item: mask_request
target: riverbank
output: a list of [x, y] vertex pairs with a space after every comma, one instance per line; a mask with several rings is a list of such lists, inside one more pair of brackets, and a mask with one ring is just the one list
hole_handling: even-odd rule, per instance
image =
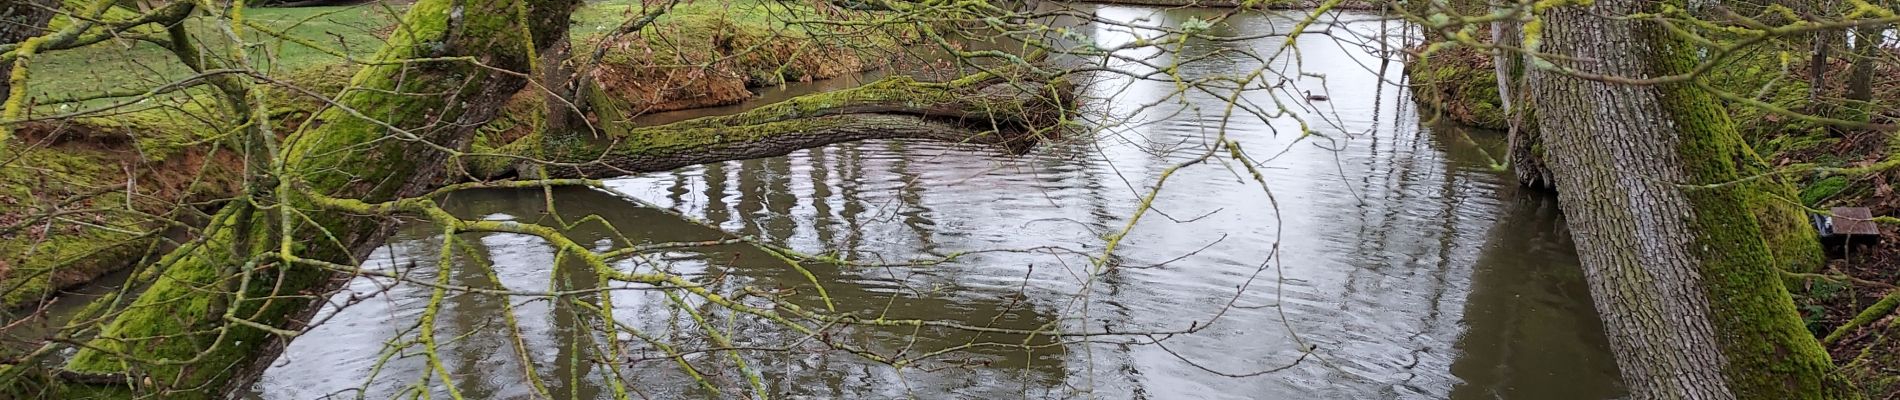
[[215, 200], [232, 196], [238, 184], [237, 177], [215, 172], [237, 170], [238, 159], [232, 154], [201, 143], [214, 131], [179, 117], [140, 114], [105, 118], [90, 118], [62, 124], [28, 122], [17, 129], [19, 143], [31, 143], [7, 156], [16, 158], [0, 171], [0, 227], [0, 304], [10, 308], [31, 304], [64, 289], [87, 282], [157, 253], [165, 232], [176, 227], [159, 221], [201, 219], [203, 211], [215, 207]]
[[[1877, 245], [1833, 249], [1824, 269], [1816, 274], [1789, 275], [1790, 289], [1811, 332], [1823, 339], [1834, 359], [1861, 388], [1876, 398], [1900, 393], [1900, 378], [1891, 373], [1900, 366], [1900, 320], [1892, 312], [1900, 298], [1900, 229], [1887, 224]], [[1823, 125], [1741, 104], [1729, 103], [1729, 115], [1746, 140], [1770, 164], [1793, 172], [1786, 176], [1800, 191], [1797, 201], [1817, 213], [1836, 206], [1869, 207], [1876, 217], [1900, 215], [1900, 196], [1893, 193], [1892, 183], [1900, 180], [1900, 171], [1889, 170], [1855, 174], [1826, 174], [1811, 172], [1814, 167], [1870, 167], [1893, 157], [1900, 144], [1888, 131]], [[1496, 130], [1507, 129], [1491, 57], [1468, 48], [1451, 48], [1423, 58], [1410, 58], [1407, 73], [1419, 104], [1437, 116], [1460, 124]], [[1755, 94], [1757, 98], [1793, 110], [1813, 109], [1807, 100], [1806, 63], [1798, 63], [1785, 71], [1772, 60], [1740, 58], [1735, 65], [1714, 70], [1706, 79], [1714, 86], [1734, 92]], [[1900, 82], [1887, 80], [1876, 83], [1873, 105], [1831, 104], [1836, 111], [1857, 107], [1876, 124], [1900, 123]], [[1831, 86], [1823, 88], [1824, 98], [1841, 98], [1851, 71], [1846, 60], [1835, 60], [1824, 73]], [[1881, 65], [1874, 76], [1896, 76], [1900, 71], [1895, 65]], [[1896, 49], [1886, 48], [1888, 60], [1900, 55]]]

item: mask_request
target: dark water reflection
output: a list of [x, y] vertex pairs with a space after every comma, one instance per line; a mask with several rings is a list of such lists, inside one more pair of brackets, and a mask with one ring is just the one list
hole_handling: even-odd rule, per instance
[[[1403, 88], [1381, 83], [1403, 75], [1362, 48], [1313, 35], [1299, 40], [1300, 62], [1278, 61], [1270, 68], [1295, 80], [1280, 90], [1249, 89], [1237, 98], [1271, 111], [1277, 103], [1306, 118], [1316, 135], [1303, 138], [1296, 119], [1225, 115], [1230, 91], [1177, 93], [1175, 83], [1104, 74], [1085, 86], [1105, 131], [1088, 139], [1053, 144], [1022, 158], [946, 144], [887, 141], [841, 144], [775, 158], [708, 165], [612, 181], [613, 191], [555, 190], [552, 203], [564, 217], [600, 216], [636, 243], [719, 239], [718, 233], [627, 200], [645, 200], [798, 250], [860, 260], [907, 259], [975, 250], [1051, 246], [1100, 254], [1104, 237], [1124, 227], [1146, 190], [1170, 167], [1206, 149], [1222, 131], [1259, 159], [1274, 201], [1235, 164], [1206, 163], [1178, 171], [1116, 253], [1115, 267], [1098, 273], [1085, 257], [1061, 252], [975, 254], [941, 266], [874, 268], [809, 266], [841, 311], [1024, 329], [1056, 325], [1070, 330], [1165, 331], [1216, 321], [1204, 331], [1168, 339], [1164, 347], [1107, 341], [1061, 344], [1042, 338], [987, 336], [944, 330], [859, 329], [848, 333], [876, 351], [921, 353], [973, 342], [1030, 344], [1022, 347], [979, 347], [900, 370], [837, 352], [814, 351], [796, 335], [747, 323], [712, 322], [746, 346], [794, 348], [744, 353], [777, 395], [824, 398], [1454, 398], [1595, 399], [1619, 396], [1614, 370], [1552, 198], [1519, 193], [1491, 165], [1501, 146], [1497, 134], [1423, 125]], [[448, 336], [441, 352], [461, 394], [476, 398], [519, 398], [533, 393], [524, 376], [531, 366], [558, 398], [606, 398], [612, 371], [592, 356], [608, 340], [588, 330], [572, 305], [486, 295], [450, 295], [436, 328]], [[400, 394], [427, 373], [417, 349], [389, 352], [385, 342], [412, 332], [429, 298], [429, 288], [361, 279], [334, 300], [354, 303], [290, 346], [253, 392], [260, 398], [310, 398], [328, 395], [382, 397]], [[506, 234], [470, 234], [447, 279], [451, 284], [529, 290], [597, 285], [596, 277], [569, 263], [557, 263], [552, 248], [537, 238]], [[822, 304], [805, 276], [746, 246], [691, 249], [619, 264], [629, 270], [662, 268], [728, 289], [744, 286], [796, 289], [804, 304]], [[611, 291], [616, 320], [693, 348], [698, 326], [657, 291]], [[1189, 43], [1184, 52], [1205, 58], [1179, 66], [1184, 79], [1243, 74], [1263, 67], [1242, 51], [1269, 55], [1283, 38]], [[465, 217], [552, 223], [541, 191], [463, 193], [446, 204]], [[703, 395], [673, 363], [637, 349], [618, 380], [640, 395], [659, 398]], [[419, 228], [406, 232], [377, 255], [372, 267], [435, 280], [441, 239]], [[1213, 11], [1104, 7], [1091, 9], [1098, 18], [1162, 25], [1211, 16]], [[1214, 27], [1228, 34], [1288, 29], [1295, 21], [1256, 13]], [[579, 243], [608, 248], [615, 233], [591, 222], [568, 232]], [[1104, 46], [1141, 33], [1083, 25]], [[1282, 371], [1238, 378], [1300, 360], [1303, 344], [1314, 349], [1308, 359]], [[518, 314], [519, 344], [504, 316], [506, 307]], [[1332, 102], [1305, 102], [1301, 91], [1330, 94]], [[1137, 71], [1147, 67], [1123, 59], [1103, 65]], [[712, 376], [723, 386], [742, 386], [742, 376]], [[1378, 23], [1359, 23], [1335, 29], [1377, 30]], [[446, 391], [437, 377], [429, 385], [437, 395]]]

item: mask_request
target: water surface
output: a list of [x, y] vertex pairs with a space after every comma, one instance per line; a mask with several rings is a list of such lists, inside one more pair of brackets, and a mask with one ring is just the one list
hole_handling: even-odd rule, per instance
[[[568, 232], [577, 242], [609, 248], [619, 235], [649, 243], [718, 240], [722, 234], [632, 201], [648, 202], [795, 249], [856, 260], [905, 260], [984, 250], [1044, 248], [1030, 253], [976, 253], [939, 265], [893, 267], [809, 266], [840, 312], [895, 318], [931, 318], [991, 327], [1126, 332], [1196, 330], [1193, 334], [1065, 339], [933, 329], [842, 329], [834, 333], [881, 354], [918, 354], [970, 343], [992, 343], [899, 369], [812, 345], [808, 338], [745, 320], [708, 322], [731, 335], [775, 395], [808, 398], [1322, 398], [1599, 399], [1620, 396], [1615, 372], [1553, 199], [1518, 192], [1492, 165], [1502, 146], [1497, 135], [1424, 122], [1402, 86], [1400, 65], [1374, 57], [1379, 48], [1334, 40], [1342, 35], [1299, 38], [1297, 63], [1285, 55], [1268, 68], [1295, 80], [1279, 88], [1177, 92], [1177, 83], [1100, 73], [1082, 87], [1101, 133], [1050, 144], [1022, 157], [954, 144], [895, 141], [838, 144], [773, 158], [706, 165], [610, 181], [613, 190], [556, 189], [550, 202], [540, 190], [459, 193], [446, 203], [458, 216], [554, 224], [549, 204], [569, 220], [597, 214], [619, 232], [589, 222]], [[438, 318], [442, 358], [458, 392], [472, 398], [522, 398], [534, 393], [524, 375], [530, 366], [557, 397], [601, 398], [610, 396], [607, 362], [623, 367], [622, 382], [639, 397], [705, 396], [677, 366], [632, 337], [602, 338], [572, 307], [534, 298], [452, 293]], [[419, 348], [388, 345], [411, 336], [431, 294], [428, 287], [361, 278], [335, 297], [320, 326], [291, 344], [251, 393], [258, 398], [390, 397], [428, 377]], [[600, 284], [572, 262], [556, 263], [553, 248], [538, 238], [508, 234], [467, 234], [452, 269], [437, 264], [442, 238], [421, 227], [407, 230], [374, 256], [369, 267], [459, 285], [531, 291]], [[756, 249], [735, 245], [682, 250], [615, 264], [626, 270], [665, 269], [728, 291], [746, 286], [795, 292], [801, 304], [823, 307], [808, 278]], [[612, 291], [615, 319], [688, 348], [706, 348], [695, 322], [657, 291]], [[1183, 80], [1246, 74], [1264, 67], [1250, 54], [1274, 54], [1283, 37], [1189, 43], [1182, 51], [1196, 61], [1178, 65]], [[1265, 188], [1233, 160], [1201, 163], [1175, 171], [1105, 268], [1092, 263], [1164, 172], [1203, 152], [1222, 135], [1243, 144], [1265, 177]], [[1159, 26], [1212, 17], [1218, 11], [1100, 6], [1087, 9], [1100, 19]], [[1287, 30], [1295, 20], [1251, 13], [1212, 28], [1221, 35]], [[1151, 33], [1085, 23], [1074, 27], [1107, 47]], [[1283, 105], [1307, 121], [1309, 137], [1293, 117], [1228, 116], [1231, 98], [1269, 112]], [[1173, 58], [1140, 53], [1100, 65], [1137, 73]], [[744, 379], [728, 369], [708, 372], [727, 398], [741, 396]], [[618, 342], [633, 353], [623, 360], [601, 360], [594, 348]], [[717, 364], [724, 353], [694, 353], [691, 362]], [[1374, 33], [1378, 22], [1333, 27]], [[448, 391], [437, 376], [424, 385], [439, 396]], [[1327, 94], [1331, 101], [1308, 102], [1303, 92]], [[1341, 20], [1369, 20], [1371, 15], [1345, 13]], [[503, 315], [512, 308], [519, 336]]]

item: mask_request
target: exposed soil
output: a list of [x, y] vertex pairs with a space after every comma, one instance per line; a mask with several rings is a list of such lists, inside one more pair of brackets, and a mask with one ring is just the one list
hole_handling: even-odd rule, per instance
[[[1489, 55], [1464, 47], [1457, 47], [1436, 52], [1423, 62], [1413, 61], [1405, 72], [1412, 81], [1413, 96], [1420, 105], [1434, 111], [1437, 116], [1447, 118], [1462, 125], [1498, 130], [1508, 130], [1507, 118], [1502, 109], [1496, 84], [1493, 61]], [[1423, 46], [1408, 49], [1414, 60], [1427, 49]]]

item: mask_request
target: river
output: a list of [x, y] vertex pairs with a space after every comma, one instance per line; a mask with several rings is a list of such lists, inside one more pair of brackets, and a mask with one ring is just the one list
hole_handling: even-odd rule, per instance
[[[732, 335], [775, 396], [795, 398], [1311, 398], [1600, 399], [1620, 396], [1622, 391], [1553, 197], [1519, 191], [1491, 165], [1503, 147], [1499, 135], [1422, 122], [1396, 62], [1385, 64], [1367, 47], [1309, 34], [1270, 68], [1298, 79], [1284, 88], [1247, 90], [1241, 103], [1272, 108], [1276, 99], [1307, 118], [1316, 135], [1303, 138], [1293, 118], [1225, 117], [1230, 93], [1176, 92], [1176, 83], [1101, 73], [1082, 87], [1099, 134], [1054, 142], [1020, 157], [954, 144], [888, 141], [841, 144], [774, 158], [706, 165], [609, 181], [613, 190], [557, 189], [549, 202], [540, 191], [482, 191], [457, 194], [445, 204], [462, 217], [552, 223], [548, 203], [570, 220], [596, 214], [638, 242], [713, 241], [719, 233], [630, 200], [645, 201], [798, 250], [860, 260], [903, 260], [990, 249], [1061, 248], [1067, 251], [972, 254], [941, 265], [892, 267], [809, 266], [839, 310], [870, 316], [943, 319], [984, 326], [1128, 332], [1203, 329], [1150, 344], [1142, 335], [1063, 340], [935, 329], [842, 329], [835, 334], [876, 351], [915, 354], [975, 342], [997, 342], [899, 369], [813, 346], [798, 335], [743, 320], [709, 322]], [[472, 398], [526, 398], [524, 357], [557, 398], [607, 398], [606, 367], [591, 349], [604, 340], [568, 308], [534, 298], [452, 293], [439, 315], [440, 356], [459, 393]], [[363, 278], [335, 296], [318, 327], [293, 342], [249, 393], [254, 398], [390, 397], [430, 375], [417, 345], [391, 351], [389, 344], [410, 336], [431, 295], [428, 287]], [[582, 288], [597, 282], [570, 263], [557, 265], [552, 247], [539, 239], [513, 234], [468, 234], [461, 238], [473, 248], [446, 271], [452, 284], [541, 291], [558, 281]], [[730, 290], [743, 286], [795, 289], [805, 305], [822, 306], [808, 278], [754, 249], [726, 246], [676, 250], [650, 260], [618, 262], [629, 269], [664, 268]], [[1113, 267], [1097, 271], [1084, 254], [1101, 255], [1105, 238], [1123, 229], [1148, 191], [1168, 168], [1202, 152], [1222, 130], [1258, 159], [1272, 198], [1233, 161], [1200, 163], [1174, 172], [1145, 215], [1114, 251]], [[625, 324], [693, 346], [698, 326], [655, 291], [629, 290], [613, 293], [614, 315]], [[1182, 52], [1204, 57], [1178, 67], [1183, 79], [1241, 75], [1262, 67], [1242, 50], [1271, 55], [1285, 38], [1187, 43]], [[626, 336], [633, 353], [620, 380], [639, 396], [669, 398], [706, 395], [672, 363]], [[367, 267], [435, 280], [441, 238], [419, 226], [400, 233]], [[1098, 6], [1089, 9], [1102, 20], [1174, 25], [1215, 11]], [[1287, 31], [1293, 19], [1252, 13], [1211, 29], [1232, 32]], [[1106, 46], [1132, 40], [1128, 29], [1081, 25], [1075, 28]], [[607, 247], [616, 235], [595, 223], [568, 231], [577, 242]], [[743, 377], [708, 370], [728, 398], [742, 393]], [[1333, 28], [1373, 33], [1378, 22], [1340, 23]], [[515, 311], [523, 357], [503, 309]], [[695, 353], [687, 358], [711, 364], [724, 353]], [[1104, 65], [1135, 70], [1147, 68], [1122, 59]], [[1330, 101], [1306, 101], [1305, 91], [1327, 94]], [[692, 117], [721, 110], [697, 110], [662, 118]], [[1341, 20], [1369, 20], [1371, 15], [1347, 12]], [[438, 376], [429, 391], [447, 394]]]

